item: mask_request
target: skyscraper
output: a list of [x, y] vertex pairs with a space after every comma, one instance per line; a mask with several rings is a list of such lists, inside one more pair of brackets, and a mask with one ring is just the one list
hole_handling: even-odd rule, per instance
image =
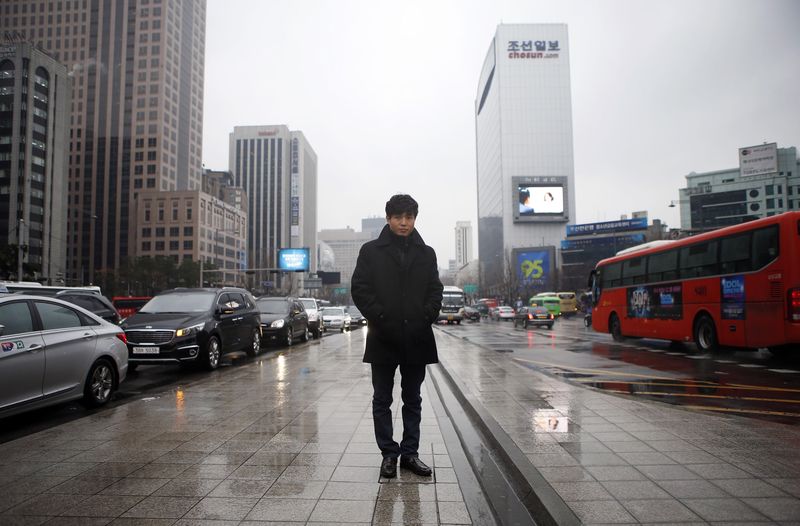
[[456, 256], [455, 260], [457, 269], [462, 267], [471, 261], [473, 257], [472, 244], [472, 229], [470, 221], [457, 221], [455, 228], [455, 242]]
[[0, 7], [0, 30], [12, 32], [46, 50], [67, 67], [72, 81], [72, 97], [68, 188], [70, 213], [67, 224], [67, 266], [71, 283], [94, 281], [96, 272], [117, 269], [124, 258], [134, 253], [131, 236], [135, 229], [133, 200], [138, 189], [181, 190], [200, 188], [206, 1], [202, 0], [62, 0], [43, 2], [24, 0], [5, 0]]
[[[575, 205], [570, 78], [567, 27], [563, 24], [500, 24], [491, 42], [480, 76], [475, 104], [478, 202], [478, 251], [485, 285], [492, 286], [505, 279], [509, 268], [517, 268], [525, 255], [535, 254], [542, 260], [533, 265], [522, 265], [528, 269], [542, 267], [542, 272], [536, 271], [537, 285], [544, 286], [556, 269], [555, 248], [564, 236], [566, 224], [575, 220]], [[523, 281], [533, 277], [523, 274]]]
[[[21, 42], [0, 45], [0, 245], [14, 244], [27, 247], [26, 262], [35, 265], [48, 284], [60, 283], [64, 276], [66, 245], [66, 177], [70, 82], [66, 75], [66, 68], [50, 56], [28, 43]], [[22, 262], [22, 252], [18, 252], [18, 263]]]
[[[317, 160], [316, 153], [300, 131], [292, 131], [285, 125], [270, 126], [237, 126], [230, 135], [229, 168], [233, 175], [235, 185], [243, 189], [247, 197], [248, 222], [247, 229], [248, 267], [252, 269], [277, 268], [277, 249], [309, 247], [310, 256], [310, 271], [316, 271], [317, 207]], [[257, 282], [271, 281], [269, 275], [264, 272], [257, 272]]]

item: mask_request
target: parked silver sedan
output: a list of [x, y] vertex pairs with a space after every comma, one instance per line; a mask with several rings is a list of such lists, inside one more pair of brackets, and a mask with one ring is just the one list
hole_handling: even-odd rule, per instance
[[128, 366], [128, 353], [124, 330], [73, 304], [50, 297], [10, 295], [0, 297], [0, 418], [28, 410], [80, 398], [89, 406], [94, 407], [107, 403], [126, 375]]

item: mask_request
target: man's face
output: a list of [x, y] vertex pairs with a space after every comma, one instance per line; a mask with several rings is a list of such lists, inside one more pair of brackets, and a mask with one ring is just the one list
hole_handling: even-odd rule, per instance
[[415, 217], [409, 213], [404, 214], [398, 214], [390, 216], [387, 216], [387, 222], [389, 225], [391, 231], [398, 236], [409, 236], [414, 229]]

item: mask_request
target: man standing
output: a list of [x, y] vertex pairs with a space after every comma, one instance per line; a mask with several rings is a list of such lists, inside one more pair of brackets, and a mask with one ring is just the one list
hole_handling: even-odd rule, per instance
[[[385, 208], [387, 224], [377, 239], [366, 243], [361, 248], [351, 283], [352, 300], [369, 322], [364, 362], [371, 364], [373, 389], [373, 418], [376, 440], [383, 456], [380, 471], [381, 477], [395, 478], [398, 456], [401, 467], [421, 476], [430, 476], [433, 470], [419, 459], [418, 452], [420, 438], [421, 400], [420, 387], [425, 377], [426, 365], [438, 362], [437, 348], [431, 325], [436, 321], [441, 306], [443, 287], [439, 279], [435, 251], [426, 245], [414, 227], [419, 204], [409, 195], [398, 194], [391, 197]], [[399, 365], [401, 375], [403, 435], [400, 445], [393, 438], [391, 405], [395, 372]]]

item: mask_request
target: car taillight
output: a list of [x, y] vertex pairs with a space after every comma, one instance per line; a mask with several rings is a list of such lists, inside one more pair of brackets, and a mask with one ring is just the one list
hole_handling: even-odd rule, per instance
[[787, 304], [788, 310], [789, 320], [793, 322], [800, 322], [800, 288], [793, 288], [788, 291], [787, 296]]
[[533, 319], [533, 315], [529, 313], [528, 315], [528, 319]]
[[116, 333], [115, 336], [124, 343], [126, 344], [128, 343], [126, 335], [124, 332], [118, 332], [120, 333]]

